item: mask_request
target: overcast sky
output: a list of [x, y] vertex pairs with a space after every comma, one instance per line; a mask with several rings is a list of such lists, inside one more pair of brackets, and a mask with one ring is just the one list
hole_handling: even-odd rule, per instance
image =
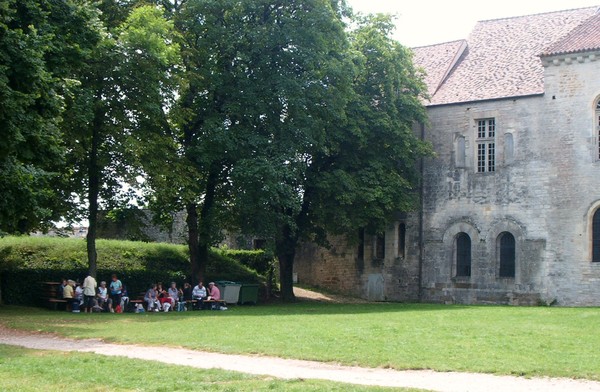
[[477, 21], [577, 8], [593, 6], [600, 6], [600, 0], [511, 0], [489, 1], [458, 0], [347, 0], [354, 10], [366, 13], [391, 13], [397, 15], [397, 30], [395, 36], [404, 46], [415, 47], [439, 43], [466, 38]]

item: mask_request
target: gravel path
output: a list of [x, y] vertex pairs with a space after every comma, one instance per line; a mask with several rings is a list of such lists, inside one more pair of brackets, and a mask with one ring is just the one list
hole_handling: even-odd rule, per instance
[[34, 349], [88, 352], [111, 356], [120, 356], [207, 369], [214, 368], [259, 375], [267, 375], [285, 379], [321, 379], [356, 384], [395, 387], [409, 387], [444, 392], [514, 392], [519, 391], [538, 392], [570, 391], [568, 392], [600, 391], [600, 382], [559, 378], [527, 378], [451, 372], [446, 373], [430, 371], [401, 371], [353, 367], [311, 361], [295, 360], [259, 356], [231, 355], [174, 348], [110, 344], [97, 340], [74, 340], [45, 335], [9, 330], [0, 326], [0, 344], [14, 345]]

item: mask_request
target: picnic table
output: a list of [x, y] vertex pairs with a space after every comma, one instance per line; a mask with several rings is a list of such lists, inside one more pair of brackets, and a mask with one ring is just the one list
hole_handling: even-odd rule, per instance
[[60, 298], [58, 291], [62, 282], [42, 282], [42, 295], [41, 299], [43, 303], [51, 309], [56, 310], [67, 310], [67, 300]]

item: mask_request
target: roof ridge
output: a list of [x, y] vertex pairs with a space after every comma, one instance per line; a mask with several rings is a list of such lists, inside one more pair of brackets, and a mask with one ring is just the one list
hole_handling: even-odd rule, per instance
[[412, 49], [417, 49], [426, 48], [430, 47], [443, 45], [460, 42], [467, 41], [467, 39], [466, 39], [462, 38], [464, 39], [459, 39], [443, 42], [432, 44], [424, 45], [413, 47], [410, 48]]
[[524, 18], [534, 16], [546, 15], [550, 14], [570, 12], [575, 11], [591, 9], [596, 9], [596, 13], [600, 12], [600, 4], [595, 6], [582, 7], [576, 8], [559, 10], [542, 12], [530, 14], [515, 16], [503, 17], [499, 18], [487, 19], [477, 21], [477, 23], [488, 22], [515, 19]]
[[460, 62], [460, 59], [464, 57], [468, 52], [468, 40], [462, 40], [464, 41], [459, 50], [455, 55], [452, 62], [449, 65], [445, 72], [443, 77], [438, 85], [435, 90], [434, 94], [431, 95], [434, 96], [436, 92], [440, 89], [443, 84], [448, 78], [456, 68]]
[[[594, 6], [547, 12], [531, 15], [517, 16], [478, 23], [466, 40], [458, 40], [413, 48], [415, 55], [414, 62], [426, 71], [425, 79], [430, 97], [426, 106], [515, 97], [544, 94], [544, 64], [538, 55], [579, 27], [582, 32], [587, 20], [600, 21], [599, 7]], [[564, 48], [571, 49], [578, 49], [591, 43], [600, 47], [600, 30], [595, 22], [589, 22], [594, 28], [591, 33], [581, 33], [587, 39], [581, 40], [577, 35]]]

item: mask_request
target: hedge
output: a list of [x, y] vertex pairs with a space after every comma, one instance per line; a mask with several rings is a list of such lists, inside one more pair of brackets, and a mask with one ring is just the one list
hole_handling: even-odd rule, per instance
[[[0, 286], [3, 304], [36, 305], [40, 304], [42, 282], [58, 281], [62, 278], [75, 279], [83, 279], [87, 273], [86, 241], [82, 239], [39, 237], [0, 237]], [[190, 268], [186, 246], [171, 244], [108, 240], [97, 240], [98, 261], [97, 280], [109, 281], [112, 274], [116, 273], [128, 289], [130, 296], [134, 297], [146, 289], [150, 283], [161, 281], [167, 284], [173, 280], [181, 286], [184, 281], [189, 281]], [[249, 283], [264, 283], [264, 277], [228, 256], [228, 251], [214, 250], [209, 255], [205, 280], [228, 280]], [[239, 251], [236, 251], [236, 259], [244, 258]], [[256, 253], [247, 258], [260, 258]]]
[[219, 249], [217, 252], [233, 259], [239, 263], [249, 268], [255, 270], [259, 275], [266, 276], [270, 274], [275, 266], [275, 261], [273, 255], [262, 250], [231, 250]]

